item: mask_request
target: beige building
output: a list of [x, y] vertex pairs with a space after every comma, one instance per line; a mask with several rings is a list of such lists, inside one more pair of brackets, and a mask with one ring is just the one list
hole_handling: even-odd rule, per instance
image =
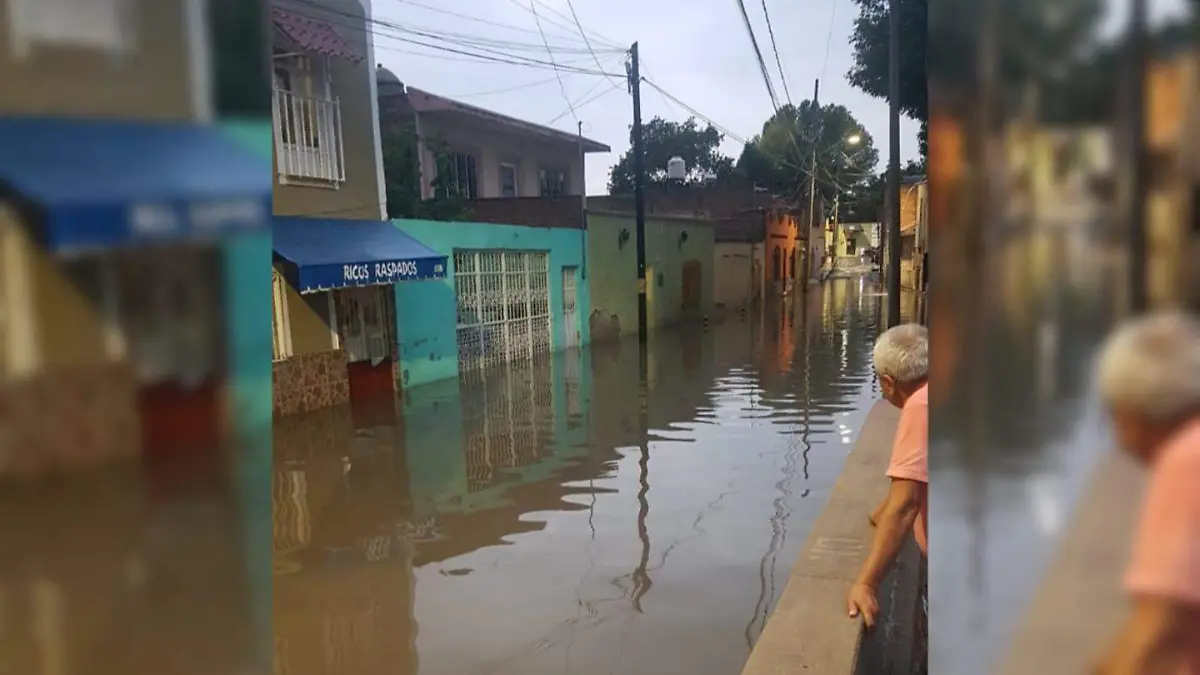
[[434, 198], [434, 179], [438, 177], [439, 154], [450, 174], [444, 177], [447, 188], [468, 199], [531, 197], [559, 197], [585, 194], [585, 158], [587, 153], [610, 152], [609, 146], [566, 132], [514, 118], [406, 86], [388, 69], [380, 67], [377, 71], [380, 107], [383, 111], [385, 129], [413, 123], [419, 141], [419, 164], [422, 199]]
[[210, 447], [223, 439], [230, 412], [227, 403], [228, 321], [223, 309], [222, 238], [230, 232], [265, 228], [270, 209], [262, 162], [209, 124], [213, 117], [208, 17], [204, 0], [0, 0], [0, 281], [0, 411], [0, 473], [36, 474], [195, 445]]

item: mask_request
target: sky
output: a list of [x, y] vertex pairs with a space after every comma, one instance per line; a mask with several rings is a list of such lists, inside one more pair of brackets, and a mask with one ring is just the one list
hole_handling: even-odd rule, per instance
[[[757, 134], [774, 110], [736, 0], [572, 0], [580, 24], [588, 31], [597, 59], [614, 80], [598, 75], [562, 72], [561, 88], [553, 69], [486, 62], [397, 40], [397, 36], [428, 42], [439, 42], [376, 24], [376, 59], [409, 86], [575, 134], [579, 118], [585, 136], [612, 147], [612, 152], [587, 155], [587, 194], [606, 194], [609, 169], [627, 149], [633, 103], [624, 85], [624, 55], [619, 51], [638, 41], [644, 77], [742, 139]], [[820, 102], [844, 104], [864, 126], [887, 161], [888, 104], [852, 88], [844, 77], [854, 61], [850, 38], [857, 7], [849, 0], [811, 0], [807, 2], [766, 1], [788, 90], [794, 103], [811, 98], [815, 79], [820, 78]], [[538, 20], [555, 53], [555, 62], [598, 71], [573, 21], [567, 0], [534, 0], [535, 15], [528, 0], [372, 0], [375, 21], [403, 24], [404, 28], [519, 43], [506, 51], [549, 62], [538, 31]], [[781, 102], [786, 102], [761, 3], [747, 0], [746, 6]], [[647, 85], [642, 88], [642, 115], [645, 122], [656, 116], [681, 123], [690, 113]], [[901, 118], [901, 161], [917, 157], [918, 122]], [[735, 159], [743, 149], [739, 142], [726, 137], [721, 150]]]

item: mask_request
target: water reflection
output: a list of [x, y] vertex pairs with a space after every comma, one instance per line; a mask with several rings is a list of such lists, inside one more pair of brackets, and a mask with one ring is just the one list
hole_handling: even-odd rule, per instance
[[873, 288], [845, 279], [786, 306], [697, 329], [662, 332], [650, 345], [643, 397], [636, 342], [607, 344], [477, 378], [410, 390], [395, 404], [392, 423], [364, 428], [347, 409], [295, 418], [277, 426], [275, 472], [275, 673], [367, 674], [372, 673], [738, 673], [774, 604], [813, 519], [827, 496], [867, 410], [877, 395], [869, 367], [879, 299]]
[[[932, 557], [930, 564], [930, 603], [939, 609], [932, 615], [930, 669], [936, 672], [986, 672], [1002, 653], [1012, 630], [1032, 597], [1058, 536], [1093, 466], [1111, 446], [1090, 380], [1091, 357], [1111, 318], [1111, 284], [1117, 276], [1079, 274], [1078, 265], [1096, 266], [1100, 256], [1069, 256], [1065, 251], [1085, 246], [1087, 229], [1014, 231], [994, 252], [1007, 285], [978, 290], [999, 311], [989, 314], [980, 333], [986, 359], [970, 372], [960, 368], [953, 386], [959, 395], [946, 397], [931, 413], [936, 437], [931, 449], [931, 480], [938, 488], [931, 502], [930, 525], [940, 545], [966, 555]], [[982, 391], [983, 406], [966, 395], [974, 386]], [[1039, 259], [1052, 262], [1035, 269], [1030, 261]], [[1090, 248], [1095, 254], [1101, 246], [1093, 241]]]

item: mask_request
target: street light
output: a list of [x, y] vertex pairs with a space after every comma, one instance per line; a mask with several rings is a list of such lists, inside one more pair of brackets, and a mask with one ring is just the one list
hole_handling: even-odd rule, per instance
[[854, 146], [858, 145], [862, 141], [862, 137], [859, 133], [855, 133], [846, 138], [846, 141], [849, 145]]

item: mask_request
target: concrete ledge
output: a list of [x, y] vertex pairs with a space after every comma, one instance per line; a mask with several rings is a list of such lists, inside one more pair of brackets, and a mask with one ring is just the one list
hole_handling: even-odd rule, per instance
[[863, 672], [872, 675], [906, 674], [913, 671], [913, 614], [919, 601], [920, 555], [913, 542], [908, 545], [880, 589], [881, 621], [871, 633], [864, 632], [861, 621], [847, 618], [844, 599], [870, 549], [873, 532], [868, 522], [868, 515], [887, 492], [885, 474], [899, 411], [882, 400], [872, 408], [827, 503], [818, 518], [791, 573], [785, 591], [745, 665], [743, 675], [777, 675], [807, 672], [823, 675], [852, 675]]

